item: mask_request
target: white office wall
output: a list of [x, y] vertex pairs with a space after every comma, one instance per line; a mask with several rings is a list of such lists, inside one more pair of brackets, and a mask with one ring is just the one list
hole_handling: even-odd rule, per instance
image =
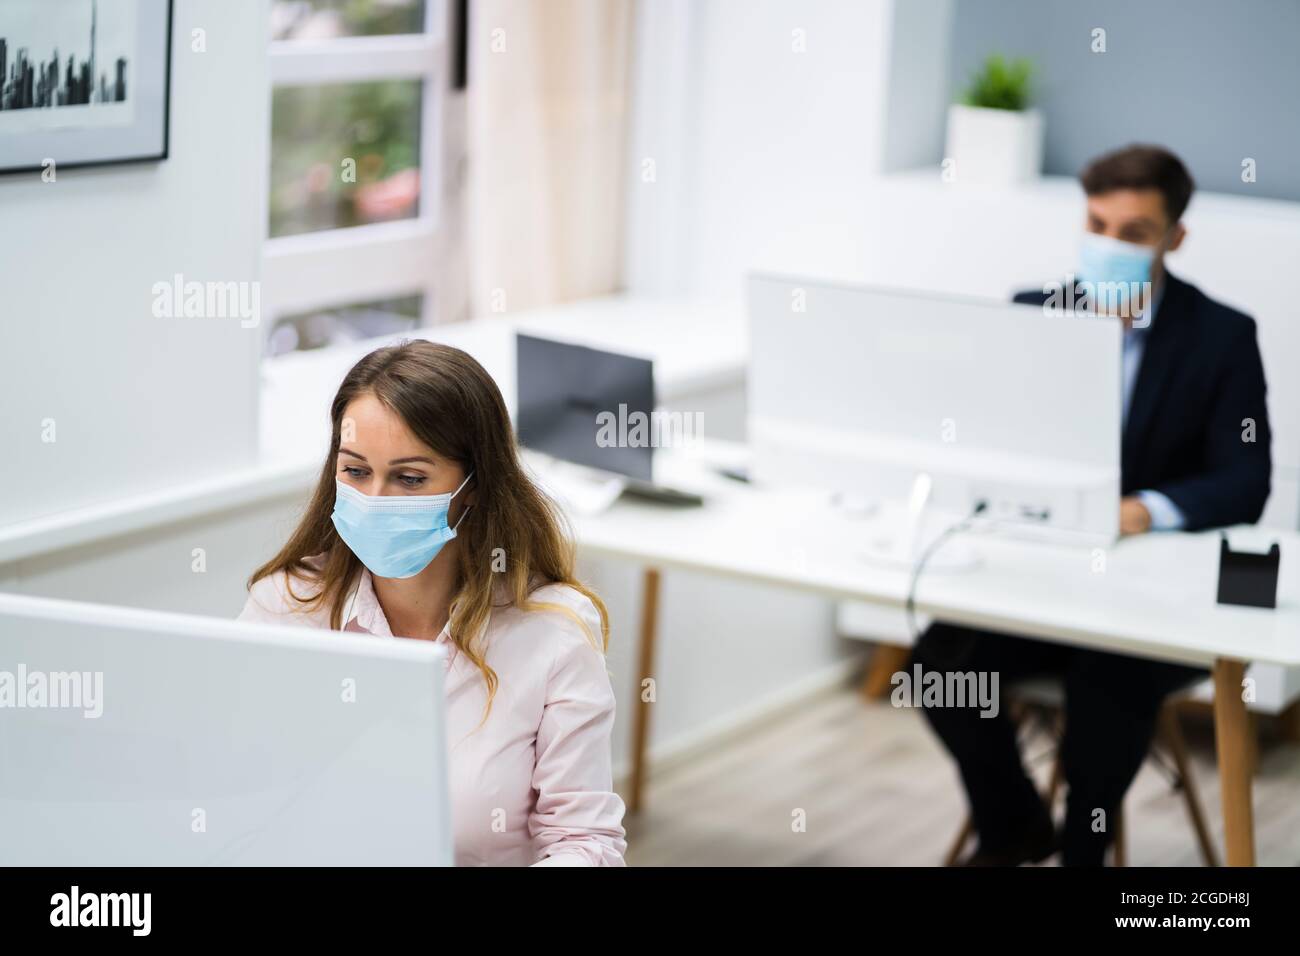
[[117, 536], [90, 544], [34, 556], [0, 566], [0, 589], [35, 596], [231, 618], [239, 613], [246, 598], [245, 583], [253, 570], [276, 552], [294, 528], [306, 497], [297, 494]]
[[[55, 182], [43, 182], [38, 172], [0, 176], [0, 275], [4, 276], [0, 353], [0, 442], [8, 451], [11, 466], [0, 470], [0, 525], [209, 476], [213, 471], [250, 465], [256, 442], [257, 359], [262, 328], [242, 328], [239, 318], [165, 319], [152, 315], [153, 286], [178, 274], [195, 281], [256, 282], [264, 230], [268, 93], [266, 58], [267, 18], [265, 0], [176, 0], [173, 32], [169, 158], [159, 163], [57, 171]], [[204, 53], [194, 50], [195, 30], [203, 31]]]
[[845, 196], [857, 195], [881, 167], [891, 8], [889, 0], [674, 0], [641, 0], [638, 13], [628, 199], [629, 219], [625, 273], [629, 290], [641, 293], [681, 293], [740, 297], [742, 275], [752, 262], [798, 248], [809, 234], [861, 227], [837, 215]]
[[950, 94], [949, 37], [955, 15], [954, 0], [908, 0], [891, 4], [890, 47], [883, 168], [890, 171], [903, 170], [931, 164], [942, 154], [946, 123], [946, 110]]

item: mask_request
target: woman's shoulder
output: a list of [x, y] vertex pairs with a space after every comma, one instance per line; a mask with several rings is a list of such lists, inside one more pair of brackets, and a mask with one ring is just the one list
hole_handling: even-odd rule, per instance
[[529, 600], [534, 603], [542, 603], [555, 604], [577, 612], [588, 612], [594, 615], [598, 614], [595, 604], [589, 596], [577, 587], [571, 584], [560, 582], [550, 582], [537, 585], [530, 593]]
[[599, 638], [601, 629], [601, 617], [596, 604], [588, 594], [570, 584], [553, 582], [538, 587], [530, 595], [530, 604], [543, 605], [542, 612], [549, 611], [571, 621], [574, 614], [578, 619], [577, 624], [594, 629], [596, 638]]
[[304, 602], [312, 600], [321, 590], [321, 583], [315, 575], [320, 563], [311, 557], [304, 561], [305, 567], [300, 571], [279, 570], [261, 577], [250, 586], [246, 603], [238, 619], [268, 623], [291, 623], [312, 626], [329, 626], [316, 620], [328, 620], [328, 609], [307, 607]]
[[553, 654], [570, 653], [584, 645], [598, 653], [603, 644], [601, 616], [594, 601], [573, 585], [552, 582], [534, 588], [529, 594], [525, 606], [510, 606], [494, 610], [494, 619], [504, 631], [524, 639], [532, 645], [542, 644]]

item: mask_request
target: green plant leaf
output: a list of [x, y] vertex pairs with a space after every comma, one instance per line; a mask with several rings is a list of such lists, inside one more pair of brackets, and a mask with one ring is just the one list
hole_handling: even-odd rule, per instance
[[1030, 82], [1033, 71], [1033, 62], [1026, 58], [1019, 58], [1009, 61], [999, 54], [991, 54], [971, 78], [962, 98], [964, 104], [976, 107], [1021, 111], [1027, 108], [1030, 95]]

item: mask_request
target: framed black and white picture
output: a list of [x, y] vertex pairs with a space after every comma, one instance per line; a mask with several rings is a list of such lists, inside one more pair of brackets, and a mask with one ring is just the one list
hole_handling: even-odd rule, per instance
[[165, 159], [168, 151], [168, 116], [172, 0], [0, 0], [0, 173], [48, 168], [52, 161], [56, 168]]

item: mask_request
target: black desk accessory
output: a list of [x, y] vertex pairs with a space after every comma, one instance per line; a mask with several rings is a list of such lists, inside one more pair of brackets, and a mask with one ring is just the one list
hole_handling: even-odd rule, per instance
[[1239, 605], [1275, 609], [1280, 559], [1280, 545], [1274, 542], [1267, 553], [1235, 552], [1230, 548], [1226, 534], [1221, 536], [1220, 558], [1217, 603]]

